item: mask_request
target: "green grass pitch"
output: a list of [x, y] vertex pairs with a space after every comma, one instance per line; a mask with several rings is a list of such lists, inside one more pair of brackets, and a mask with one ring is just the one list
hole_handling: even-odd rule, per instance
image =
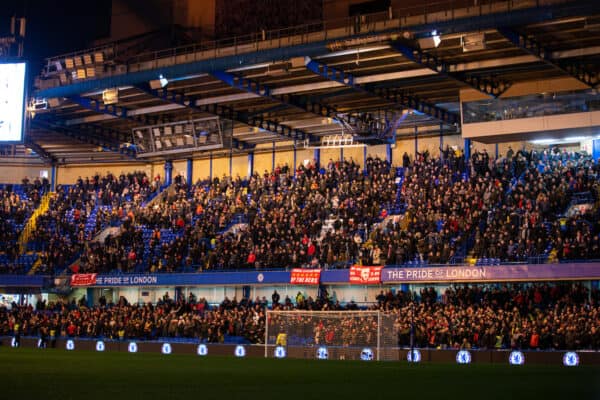
[[177, 355], [79, 352], [75, 351], [0, 348], [0, 399], [58, 399], [62, 400], [173, 399], [275, 399], [279, 400], [300, 399], [366, 399], [444, 399], [529, 399], [600, 399], [600, 367], [584, 366], [573, 368], [546, 365], [538, 366], [481, 365], [431, 364], [408, 365], [403, 362], [376, 362], [261, 359], [254, 358], [238, 359], [231, 357], [202, 357], [191, 355]]

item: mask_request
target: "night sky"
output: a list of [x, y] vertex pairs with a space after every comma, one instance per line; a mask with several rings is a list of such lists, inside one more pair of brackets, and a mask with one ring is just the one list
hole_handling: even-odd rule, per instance
[[43, 64], [44, 58], [86, 48], [95, 40], [108, 37], [110, 32], [111, 0], [0, 0], [0, 37], [8, 35], [10, 28], [10, 16], [27, 17], [27, 28], [25, 42], [25, 59], [30, 63], [29, 72], [32, 79], [40, 73]]

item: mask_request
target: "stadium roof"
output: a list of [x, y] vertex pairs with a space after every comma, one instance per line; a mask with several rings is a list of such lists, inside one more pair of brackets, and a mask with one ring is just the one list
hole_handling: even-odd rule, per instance
[[[491, 97], [498, 96], [514, 83], [572, 75], [592, 88], [597, 85], [600, 48], [600, 3], [592, 1], [541, 1], [545, 6], [535, 8], [537, 2], [502, 2], [439, 14], [393, 19], [386, 15], [367, 16], [359, 30], [350, 22], [340, 27], [322, 24], [263, 34], [240, 38], [235, 42], [206, 44], [141, 55], [116, 64], [93, 78], [60, 82], [55, 71], [45, 70], [38, 81], [37, 98], [55, 99], [47, 110], [40, 110], [32, 121], [29, 139], [34, 151], [58, 162], [134, 160], [122, 152], [123, 143], [131, 142], [132, 128], [217, 115], [233, 122], [231, 131], [225, 132], [236, 151], [272, 141], [317, 140], [323, 136], [356, 130], [364, 134], [381, 134], [383, 129], [373, 121], [397, 121], [398, 134], [414, 135], [415, 125], [423, 132], [459, 131], [459, 90], [472, 87]], [[118, 104], [103, 105], [102, 91], [119, 86]], [[479, 34], [484, 34], [485, 49], [464, 52], [463, 41], [473, 39], [477, 50]], [[162, 76], [169, 81], [163, 89], [150, 83]], [[48, 59], [48, 65], [71, 57], [75, 54]], [[441, 41], [438, 47], [432, 44], [436, 35]]]

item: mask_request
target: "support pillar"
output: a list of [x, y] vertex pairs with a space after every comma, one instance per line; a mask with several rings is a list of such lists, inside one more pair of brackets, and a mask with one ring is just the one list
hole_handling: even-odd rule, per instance
[[193, 184], [193, 161], [190, 157], [188, 160], [187, 158], [187, 174], [186, 172], [187, 183], [188, 187], [191, 187]]
[[444, 152], [444, 148], [443, 129], [443, 125], [444, 124], [440, 123], [440, 132], [439, 141], [440, 153], [440, 157], [442, 160], [443, 162]]
[[213, 177], [213, 155], [214, 154], [210, 153], [209, 160], [209, 180], [212, 181]]
[[253, 175], [254, 171], [254, 151], [253, 153], [252, 151], [248, 153], [248, 178], [249, 178]]
[[271, 171], [274, 171], [275, 169], [275, 157], [276, 147], [275, 142], [272, 142], [272, 166]]
[[469, 163], [470, 162], [471, 154], [471, 139], [464, 139], [464, 148], [465, 164]]
[[386, 146], [386, 161], [390, 163], [391, 166], [393, 159], [393, 157], [392, 148], [390, 143], [387, 143]]
[[56, 190], [56, 185], [57, 169], [57, 165], [53, 163], [51, 167], [51, 171], [50, 184], [51, 188], [49, 189], [53, 192], [57, 191]]
[[164, 165], [165, 179], [165, 185], [170, 186], [172, 182], [172, 178], [173, 164], [171, 160], [167, 160]]
[[416, 125], [414, 128], [414, 155], [416, 161], [418, 150], [418, 128]]
[[363, 172], [366, 173], [367, 169], [366, 161], [367, 159], [367, 148], [366, 144], [363, 148]]
[[321, 149], [318, 148], [314, 149], [314, 155], [313, 157], [318, 166], [320, 167], [320, 150]]
[[495, 145], [495, 159], [497, 160], [499, 157], [499, 146], [497, 142]]
[[294, 140], [293, 155], [293, 164], [292, 166], [294, 179], [296, 177], [297, 159], [297, 150], [296, 143]]
[[94, 300], [95, 302], [94, 295], [94, 288], [87, 288], [86, 293], [86, 306], [90, 308], [94, 306]]
[[598, 161], [600, 157], [600, 139], [594, 139], [592, 145], [592, 157], [594, 161], [594, 162], [598, 162]]

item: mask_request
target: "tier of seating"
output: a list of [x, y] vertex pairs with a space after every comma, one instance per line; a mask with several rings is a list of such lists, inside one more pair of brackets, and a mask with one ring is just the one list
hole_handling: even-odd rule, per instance
[[38, 207], [42, 197], [49, 189], [49, 185], [47, 180], [34, 179], [33, 182], [26, 178], [19, 184], [10, 184], [0, 185], [0, 242], [2, 245], [0, 249], [0, 273], [7, 273], [20, 274], [25, 273], [31, 268], [38, 258], [36, 254], [28, 253], [24, 254], [20, 254], [19, 247], [19, 239], [26, 224], [36, 207]]
[[[18, 268], [7, 266], [3, 271], [15, 273], [27, 273], [31, 271], [36, 273], [51, 274], [58, 273], [77, 259], [85, 244], [89, 242], [101, 231], [109, 225], [119, 225], [128, 209], [141, 206], [159, 191], [160, 181], [152, 181], [143, 173], [122, 174], [118, 177], [110, 173], [104, 176], [96, 175], [91, 178], [79, 178], [74, 185], [59, 185], [50, 198], [48, 210], [37, 217], [35, 228], [29, 235], [29, 239], [25, 245], [26, 255], [16, 255], [17, 240], [5, 241], [7, 252], [12, 254], [12, 259], [19, 257]], [[34, 193], [37, 197], [37, 202], [33, 200], [29, 202], [28, 217], [39, 203], [39, 196], [50, 189], [46, 181], [41, 191], [36, 184], [30, 184], [26, 187], [35, 189]], [[23, 227], [26, 216], [17, 223], [9, 219], [4, 220], [17, 231]], [[35, 271], [31, 269], [39, 258]], [[13, 189], [22, 187], [12, 185]]]
[[[353, 302], [341, 304], [322, 290], [320, 297], [314, 299], [299, 292], [295, 299], [281, 299], [277, 292], [273, 293], [271, 303], [265, 298], [224, 299], [221, 304], [213, 305], [191, 293], [187, 299], [171, 299], [167, 294], [155, 304], [129, 304], [123, 296], [116, 304], [101, 296], [99, 304], [89, 307], [85, 298], [67, 303], [46, 303], [40, 299], [35, 307], [12, 304], [10, 310], [0, 306], [0, 335], [37, 337], [50, 345], [57, 338], [97, 338], [105, 340], [158, 340], [221, 343], [230, 342], [265, 343], [265, 324], [269, 324], [269, 332], [280, 332], [273, 327], [284, 327], [289, 344], [340, 346], [377, 346], [377, 324], [373, 324], [372, 316], [351, 316], [343, 320], [330, 321], [325, 318], [306, 318], [302, 325], [297, 318], [284, 320], [273, 314], [267, 322], [265, 310], [269, 308], [280, 310], [356, 310], [359, 306]], [[581, 284], [545, 285], [457, 286], [439, 294], [433, 287], [422, 289], [420, 294], [400, 291], [381, 293], [365, 308], [382, 311], [394, 319], [390, 334], [400, 347], [413, 345], [422, 348], [564, 350], [600, 350], [600, 290], [589, 290]]]
[[[78, 180], [74, 185], [59, 187], [50, 202], [49, 210], [40, 217], [27, 250], [43, 253], [40, 273], [57, 273], [69, 265], [71, 272], [135, 273], [304, 267], [345, 268], [352, 264], [420, 266], [459, 263], [470, 263], [481, 266], [513, 262], [540, 263], [559, 260], [600, 258], [599, 221], [597, 212], [598, 166], [587, 155], [554, 150], [508, 152], [505, 157], [493, 160], [484, 152], [475, 151], [467, 163], [462, 151], [446, 148], [438, 158], [418, 152], [414, 160], [403, 158], [403, 167], [394, 168], [385, 160], [369, 157], [363, 167], [351, 160], [301, 164], [294, 171], [287, 165], [246, 178], [226, 176], [199, 181], [189, 188], [182, 176], [175, 177], [173, 186], [149, 206], [144, 204], [159, 191], [160, 182], [151, 181], [144, 173], [115, 176], [111, 174]], [[99, 243], [92, 241], [107, 226], [118, 227], [118, 231]]]

